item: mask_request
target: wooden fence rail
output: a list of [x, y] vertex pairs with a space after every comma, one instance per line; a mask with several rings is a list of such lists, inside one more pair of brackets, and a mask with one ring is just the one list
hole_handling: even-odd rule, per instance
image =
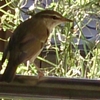
[[54, 98], [58, 100], [62, 98], [64, 99], [68, 98], [69, 99], [80, 99], [84, 98], [84, 100], [91, 99], [89, 100], [94, 99], [99, 100], [100, 98], [100, 80], [96, 80], [82, 79], [65, 78], [49, 77], [44, 77], [40, 79], [37, 78], [39, 77], [31, 76], [26, 76], [16, 75], [15, 80], [13, 82], [9, 83], [4, 82], [0, 82], [0, 97], [3, 98], [25, 98], [33, 100], [32, 98], [38, 98], [35, 100], [42, 100], [43, 97], [44, 99], [43, 100], [50, 100], [46, 98], [53, 98]]

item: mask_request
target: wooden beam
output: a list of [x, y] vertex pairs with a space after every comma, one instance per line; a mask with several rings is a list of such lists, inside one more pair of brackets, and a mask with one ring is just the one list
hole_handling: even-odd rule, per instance
[[49, 77], [44, 77], [40, 79], [37, 78], [39, 77], [31, 76], [24, 76], [16, 75], [15, 80], [13, 82], [9, 83], [4, 82], [0, 82], [0, 97], [5, 98], [32, 98], [38, 98], [37, 100], [39, 100], [39, 98], [58, 98], [58, 99], [63, 98], [71, 98], [78, 99], [82, 98], [93, 99], [100, 99], [100, 81], [98, 80], [81, 79], [65, 78]]

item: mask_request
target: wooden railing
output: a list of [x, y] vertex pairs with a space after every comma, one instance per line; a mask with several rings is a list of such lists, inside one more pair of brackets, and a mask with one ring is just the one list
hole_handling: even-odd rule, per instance
[[74, 98], [75, 99], [82, 99], [82, 98], [87, 100], [88, 99], [100, 99], [100, 80], [81, 79], [65, 78], [49, 77], [44, 77], [39, 79], [38, 77], [32, 76], [24, 76], [16, 75], [15, 80], [13, 82], [9, 83], [4, 82], [0, 82], [0, 97], [3, 98], [25, 98], [29, 99], [30, 98], [32, 100], [32, 98], [38, 98], [35, 100], [42, 100], [41, 98], [45, 98], [43, 100], [49, 100], [46, 98], [51, 98], [58, 99], [56, 98], [63, 100], [61, 99], [66, 99], [66, 98], [70, 99]]

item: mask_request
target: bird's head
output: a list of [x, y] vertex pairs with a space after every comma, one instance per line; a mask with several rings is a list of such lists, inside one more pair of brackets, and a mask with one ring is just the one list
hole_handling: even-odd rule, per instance
[[41, 19], [47, 27], [47, 28], [51, 30], [58, 25], [66, 22], [73, 22], [73, 21], [62, 16], [62, 15], [55, 11], [51, 10], [45, 10], [40, 12], [36, 14], [35, 13], [35, 17]]

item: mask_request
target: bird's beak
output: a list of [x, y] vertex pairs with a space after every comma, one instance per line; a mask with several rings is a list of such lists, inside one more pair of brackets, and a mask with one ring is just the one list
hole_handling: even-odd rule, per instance
[[63, 21], [66, 22], [72, 22], [74, 21], [66, 18], [63, 18]]
[[72, 22], [74, 21], [66, 18], [66, 21], [68, 22]]

